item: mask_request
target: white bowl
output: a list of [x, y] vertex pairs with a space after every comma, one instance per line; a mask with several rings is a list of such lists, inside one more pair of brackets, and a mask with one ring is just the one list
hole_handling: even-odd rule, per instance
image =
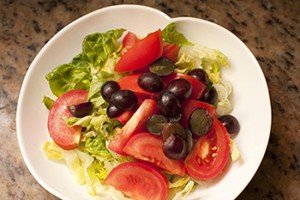
[[253, 177], [261, 162], [265, 152], [269, 138], [271, 122], [271, 110], [268, 90], [263, 73], [257, 61], [245, 44], [229, 31], [214, 23], [199, 19], [186, 17], [172, 18], [161, 12], [152, 8], [134, 5], [120, 5], [101, 9], [84, 16], [68, 25], [53, 37], [38, 54], [32, 63], [25, 77], [20, 94], [17, 112], [17, 132], [19, 144], [25, 163], [36, 180], [47, 190], [59, 198], [72, 200], [93, 199], [87, 192], [85, 187], [77, 185], [75, 180], [64, 165], [50, 161], [45, 158], [41, 147], [44, 142], [50, 138], [47, 131], [47, 119], [48, 111], [41, 102], [44, 95], [52, 96], [45, 76], [57, 65], [68, 62], [81, 51], [81, 45], [84, 37], [90, 33], [101, 32], [121, 27], [141, 35], [144, 35], [159, 28], [163, 28], [171, 22], [175, 22], [179, 30], [191, 41], [200, 43], [211, 48], [218, 49], [228, 56], [231, 64], [231, 68], [223, 70], [223, 74], [232, 82], [233, 88], [232, 100], [234, 108], [232, 114], [237, 117], [242, 128], [235, 140], [241, 152], [241, 161], [230, 164], [221, 178], [208, 184], [199, 186], [196, 191], [189, 195], [188, 199], [233, 199], [237, 197]]

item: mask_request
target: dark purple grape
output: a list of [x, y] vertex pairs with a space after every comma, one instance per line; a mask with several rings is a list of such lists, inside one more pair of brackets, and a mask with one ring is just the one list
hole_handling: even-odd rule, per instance
[[198, 108], [194, 110], [190, 117], [189, 122], [189, 127], [192, 133], [197, 136], [202, 136], [209, 132], [213, 124], [213, 120], [206, 109], [202, 108]]
[[180, 102], [173, 93], [172, 93], [168, 91], [163, 91], [159, 96], [157, 101], [158, 103], [158, 108], [161, 114], [162, 114], [167, 117], [172, 121], [178, 121], [181, 119], [182, 113], [182, 108]]
[[151, 72], [145, 72], [147, 73], [143, 73], [138, 79], [138, 85], [143, 89], [152, 92], [158, 92], [162, 90], [163, 88], [163, 82], [161, 77]]
[[192, 92], [192, 86], [187, 80], [180, 78], [178, 79], [176, 79], [169, 83], [168, 88], [167, 86], [168, 91], [172, 92], [179, 100], [185, 100], [189, 98], [191, 96]]
[[136, 107], [137, 103], [138, 100], [136, 96], [132, 91], [128, 90], [119, 90], [112, 95], [111, 99], [111, 103], [117, 107], [124, 110], [132, 110]]
[[162, 115], [153, 115], [147, 120], [146, 124], [147, 130], [151, 133], [155, 135], [161, 135], [163, 127], [168, 123], [168, 119]]
[[156, 74], [160, 76], [167, 76], [173, 73], [175, 67], [174, 62], [167, 58], [161, 58], [150, 64], [149, 69], [151, 72]]
[[210, 90], [208, 90], [200, 100], [208, 103], [214, 105], [216, 102], [217, 104], [218, 96], [217, 92], [215, 88], [215, 87], [212, 86]]
[[187, 154], [188, 154], [192, 151], [194, 143], [192, 132], [188, 129], [186, 129], [186, 136], [187, 150]]
[[206, 85], [208, 85], [210, 81], [209, 80], [207, 73], [202, 69], [194, 69], [190, 71], [189, 70], [188, 75], [189, 75], [195, 78], [200, 81]]
[[186, 134], [185, 130], [181, 124], [176, 122], [172, 122], [174, 123], [169, 123], [165, 124], [165, 125], [162, 129], [162, 138], [164, 142], [172, 135], [176, 135], [182, 137], [184, 139], [186, 139]]
[[187, 148], [186, 145], [186, 141], [179, 136], [172, 134], [163, 144], [163, 151], [166, 156], [171, 159], [178, 160], [183, 158], [186, 156], [186, 152]]
[[117, 117], [123, 113], [124, 111], [121, 109], [112, 104], [110, 104], [107, 109], [107, 113], [108, 117], [113, 118]]
[[110, 102], [112, 96], [116, 91], [120, 90], [120, 87], [118, 83], [114, 81], [108, 81], [106, 82], [105, 82], [101, 88], [101, 94], [104, 99], [108, 102]]
[[93, 105], [89, 102], [85, 103], [83, 103], [76, 105], [68, 106], [68, 110], [70, 111], [73, 116], [78, 117], [83, 117], [89, 115], [93, 109]]
[[218, 118], [219, 120], [230, 134], [235, 134], [239, 132], [240, 128], [239, 122], [238, 121], [234, 116], [230, 115], [226, 115], [222, 116]]

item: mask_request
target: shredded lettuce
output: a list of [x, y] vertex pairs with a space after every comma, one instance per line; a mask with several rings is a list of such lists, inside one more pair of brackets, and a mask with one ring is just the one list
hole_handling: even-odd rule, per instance
[[229, 100], [229, 98], [232, 92], [232, 87], [230, 82], [226, 80], [222, 79], [220, 79], [222, 80], [218, 83], [213, 84], [218, 94], [218, 99], [216, 111], [217, 111], [217, 115], [221, 116], [224, 115], [229, 114], [232, 110], [232, 106]]
[[186, 199], [187, 195], [196, 187], [197, 183], [191, 180], [192, 179], [188, 176], [184, 177], [181, 177], [173, 175], [174, 176], [169, 177], [169, 194], [168, 199], [171, 200], [182, 200]]
[[202, 68], [206, 71], [208, 75], [210, 80], [214, 83], [219, 83], [221, 79], [220, 67], [227, 66], [229, 65], [228, 60], [226, 56], [224, 54], [217, 50], [208, 48], [209, 47], [202, 46], [198, 44], [193, 44], [195, 45], [186, 46], [182, 46], [179, 51], [179, 59], [177, 63], [176, 64], [176, 71], [181, 73], [185, 73], [195, 68]]
[[[76, 149], [77, 150], [64, 150], [56, 145], [53, 141], [48, 141], [44, 143], [43, 148], [45, 155], [48, 159], [59, 160], [63, 160], [68, 168], [71, 174], [73, 174], [77, 182], [82, 185], [85, 184], [89, 193], [99, 199], [124, 200], [128, 200], [130, 199], [125, 197], [120, 191], [118, 191], [111, 186], [105, 185], [102, 184], [105, 179], [112, 168], [121, 163], [115, 160], [110, 164], [113, 166], [109, 166], [110, 161], [108, 159], [104, 162], [98, 160], [89, 154]], [[123, 162], [127, 161], [124, 158]]]
[[240, 152], [234, 141], [235, 140], [230, 140], [231, 142], [230, 141], [231, 145], [231, 156], [232, 162], [233, 162], [237, 161], [240, 157]]
[[174, 44], [174, 43], [179, 45], [180, 46], [187, 45], [191, 45], [192, 43], [187, 40], [184, 35], [176, 30], [176, 26], [175, 23], [171, 23], [165, 27], [162, 32], [162, 36], [164, 41], [167, 43]]
[[44, 104], [49, 111], [52, 107], [54, 103], [54, 100], [49, 97], [45, 96], [44, 95], [43, 102]]

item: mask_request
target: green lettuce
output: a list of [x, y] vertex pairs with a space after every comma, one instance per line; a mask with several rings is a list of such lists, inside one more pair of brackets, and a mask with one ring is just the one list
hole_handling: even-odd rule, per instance
[[77, 89], [88, 89], [90, 84], [91, 78], [92, 78], [90, 72], [88, 68], [75, 65], [71, 63], [69, 64], [64, 64], [57, 67], [54, 70], [47, 74], [46, 79], [48, 80], [50, 88], [53, 94], [58, 97], [64, 93], [70, 90]]
[[162, 34], [163, 40], [167, 43], [174, 44], [174, 43], [179, 45], [180, 46], [187, 45], [191, 45], [192, 43], [188, 41], [182, 33], [180, 33], [176, 30], [176, 26], [175, 23], [171, 23], [165, 27], [162, 32]]
[[47, 108], [49, 111], [51, 109], [55, 101], [49, 97], [45, 96], [44, 95], [43, 102], [44, 104]]
[[[86, 36], [83, 42], [82, 47], [82, 53], [73, 58], [73, 60], [69, 63], [58, 66], [54, 70], [47, 74], [46, 78], [49, 83], [50, 88], [53, 94], [58, 97], [64, 93], [70, 90], [76, 89], [80, 89], [91, 90], [89, 97], [93, 96], [99, 91], [99, 87], [101, 88], [102, 82], [114, 78], [114, 66], [118, 59], [118, 52], [120, 51], [121, 45], [118, 40], [121, 36], [125, 30], [123, 29], [114, 29], [116, 30], [111, 30], [104, 33], [96, 33]], [[106, 72], [105, 75], [98, 73], [103, 73]]]
[[83, 53], [86, 57], [89, 62], [93, 64], [93, 66], [98, 66], [103, 63], [102, 62], [106, 61], [111, 54], [115, 52], [120, 48], [120, 44], [117, 40], [121, 37], [125, 29], [114, 29], [116, 30], [111, 30], [104, 33], [96, 33], [86, 36], [83, 42], [82, 51]]
[[211, 82], [214, 83], [219, 83], [221, 79], [221, 75], [220, 68], [224, 66], [224, 67], [229, 65], [229, 63], [227, 57], [221, 52], [220, 51], [196, 44], [195, 45], [187, 46], [182, 46], [179, 51], [179, 56], [178, 54], [179, 59], [177, 63], [176, 64], [176, 71], [181, 73], [185, 73], [195, 68], [203, 68], [207, 73]]

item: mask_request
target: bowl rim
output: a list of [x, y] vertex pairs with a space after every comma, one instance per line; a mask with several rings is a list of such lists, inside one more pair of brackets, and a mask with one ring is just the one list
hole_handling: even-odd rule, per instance
[[204, 23], [222, 30], [239, 41], [240, 45], [246, 50], [251, 59], [254, 63], [258, 71], [260, 77], [263, 81], [266, 88], [266, 93], [268, 102], [267, 115], [270, 117], [266, 120], [268, 124], [268, 129], [267, 142], [262, 153], [257, 166], [253, 167], [250, 178], [239, 188], [242, 188], [233, 192], [232, 191], [234, 199], [243, 191], [253, 178], [262, 162], [263, 159], [266, 152], [269, 141], [271, 129], [272, 115], [271, 105], [270, 100], [270, 96], [267, 83], [263, 71], [255, 57], [247, 46], [235, 35], [231, 32], [225, 28], [215, 23], [202, 19], [191, 17], [178, 17], [172, 18], [163, 12], [157, 9], [150, 7], [142, 5], [126, 4], [121, 5], [116, 5], [104, 7], [91, 12], [80, 17], [68, 24], [62, 29], [53, 36], [42, 48], [35, 57], [29, 67], [26, 73], [20, 90], [17, 107], [16, 116], [16, 129], [18, 142], [23, 159], [27, 167], [31, 174], [42, 187], [49, 192], [57, 197], [61, 199], [69, 199], [64, 194], [59, 192], [55, 189], [48, 185], [38, 174], [29, 160], [27, 153], [25, 152], [25, 148], [23, 140], [21, 124], [21, 113], [24, 95], [25, 88], [27, 87], [28, 83], [33, 72], [37, 67], [36, 63], [43, 57], [45, 51], [51, 46], [53, 42], [68, 30], [77, 24], [83, 22], [88, 18], [99, 14], [103, 12], [112, 11], [116, 9], [125, 8], [135, 8], [147, 11], [155, 12], [155, 13], [160, 15], [169, 21], [174, 22], [182, 20], [186, 20], [199, 22]]

